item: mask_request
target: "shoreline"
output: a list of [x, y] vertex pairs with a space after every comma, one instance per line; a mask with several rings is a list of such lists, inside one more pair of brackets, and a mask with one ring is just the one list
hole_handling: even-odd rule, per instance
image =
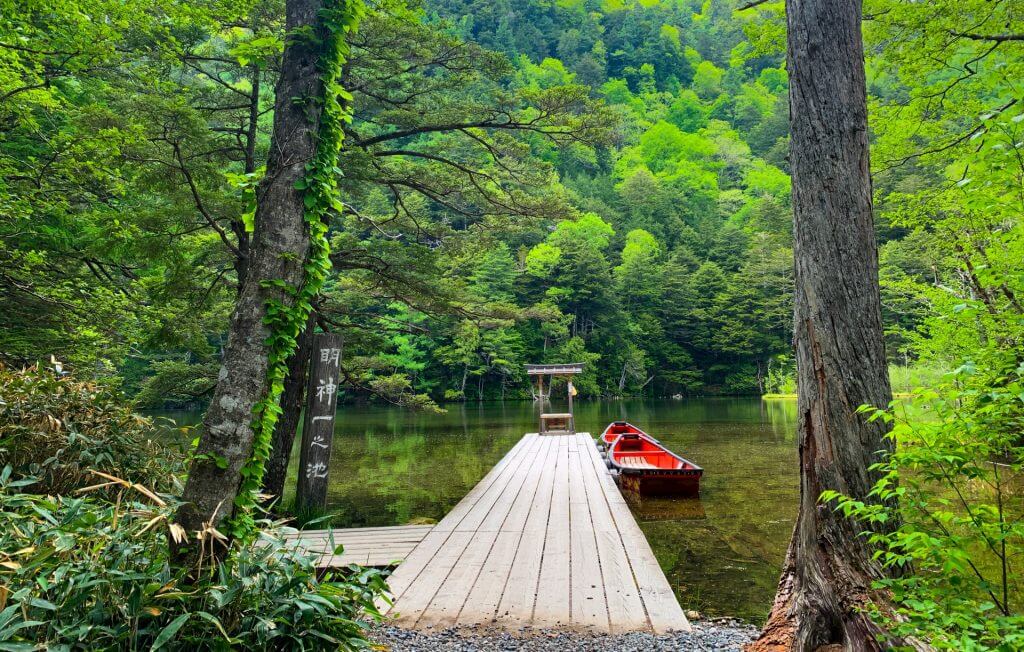
[[[761, 400], [796, 400], [799, 396], [795, 393], [768, 393], [760, 396]], [[892, 395], [894, 399], [900, 399], [913, 397], [913, 393], [909, 392], [893, 392]]]
[[758, 627], [734, 618], [711, 618], [692, 621], [692, 631], [657, 634], [638, 632], [611, 634], [552, 628], [523, 628], [515, 632], [500, 630], [487, 626], [447, 628], [432, 630], [411, 630], [383, 624], [374, 626], [369, 632], [371, 641], [395, 652], [500, 652], [511, 650], [521, 650], [533, 652], [639, 652], [643, 651], [660, 652], [694, 650], [709, 650], [725, 652], [741, 651], [744, 645], [754, 640], [760, 631]]

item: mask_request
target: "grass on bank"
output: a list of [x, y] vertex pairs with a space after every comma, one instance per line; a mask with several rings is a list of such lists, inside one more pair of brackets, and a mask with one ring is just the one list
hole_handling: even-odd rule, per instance
[[[889, 375], [894, 398], [906, 399], [911, 397], [917, 389], [939, 386], [948, 374], [948, 370], [941, 367], [926, 365], [918, 365], [906, 366], [893, 364], [889, 366]], [[782, 372], [770, 374], [767, 387], [770, 391], [762, 394], [761, 398], [767, 400], [789, 400], [797, 398], [795, 371]]]

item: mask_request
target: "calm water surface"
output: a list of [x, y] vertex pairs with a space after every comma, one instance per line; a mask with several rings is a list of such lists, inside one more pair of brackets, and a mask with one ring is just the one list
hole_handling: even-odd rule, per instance
[[[645, 499], [631, 507], [682, 605], [709, 615], [736, 616], [760, 623], [769, 609], [797, 509], [799, 488], [795, 434], [795, 402], [739, 398], [687, 400], [577, 402], [576, 427], [596, 435], [612, 420], [628, 419], [705, 468], [700, 500]], [[426, 414], [385, 407], [343, 407], [338, 416], [331, 464], [328, 502], [332, 525], [339, 527], [399, 525], [418, 519], [440, 520], [527, 431], [536, 431], [536, 408], [529, 401], [450, 406], [444, 415]], [[198, 416], [193, 413], [166, 414], [183, 423], [194, 423]], [[293, 487], [299, 453], [295, 450], [288, 486]]]

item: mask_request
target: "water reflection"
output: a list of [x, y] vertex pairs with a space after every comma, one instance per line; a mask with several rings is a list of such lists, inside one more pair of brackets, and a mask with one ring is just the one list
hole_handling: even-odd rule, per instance
[[[644, 499], [630, 505], [683, 606], [708, 614], [736, 616], [759, 622], [767, 614], [796, 514], [799, 486], [795, 437], [795, 402], [728, 398], [679, 401], [613, 401], [577, 403], [576, 427], [597, 434], [611, 420], [626, 419], [644, 428], [668, 446], [705, 467], [700, 500]], [[524, 434], [536, 430], [536, 411], [530, 402], [452, 405], [446, 414], [436, 415], [382, 407], [345, 407], [339, 415], [332, 454], [328, 503], [333, 525], [341, 527], [392, 525], [443, 517]], [[294, 452], [288, 485], [294, 488], [298, 451]]]

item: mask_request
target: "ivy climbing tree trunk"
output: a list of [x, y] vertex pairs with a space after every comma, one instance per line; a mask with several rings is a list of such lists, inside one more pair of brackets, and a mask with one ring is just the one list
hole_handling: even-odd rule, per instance
[[270, 497], [268, 502], [274, 502], [279, 505], [284, 491], [290, 456], [300, 421], [305, 397], [306, 378], [309, 366], [312, 338], [315, 328], [315, 311], [310, 314], [305, 328], [299, 337], [295, 353], [289, 359], [287, 365], [287, 373], [280, 401], [281, 414], [274, 430], [271, 453], [267, 463], [263, 482], [262, 493]]
[[[258, 188], [254, 236], [245, 282], [233, 313], [218, 384], [203, 423], [197, 455], [191, 467], [176, 518], [190, 538], [174, 547], [179, 564], [194, 559], [202, 549], [211, 550], [209, 535], [197, 536], [211, 525], [230, 537], [251, 533], [251, 516], [279, 411], [278, 404], [287, 370], [285, 365], [308, 318], [311, 299], [319, 291], [330, 265], [327, 250], [325, 217], [340, 206], [336, 196], [337, 156], [341, 145], [343, 113], [337, 98], [344, 93], [336, 83], [347, 51], [345, 35], [354, 28], [362, 9], [360, 0], [286, 0], [286, 42], [276, 94], [273, 132], [265, 177]], [[225, 528], [221, 523], [233, 516], [231, 524]]]
[[883, 420], [868, 422], [857, 410], [861, 404], [885, 406], [892, 400], [883, 340], [869, 164], [865, 78], [861, 34], [861, 2], [857, 0], [786, 0], [791, 120], [791, 154], [795, 240], [795, 295], [794, 328], [798, 375], [798, 430], [801, 483], [800, 510], [772, 611], [754, 650], [881, 649], [878, 628], [861, 609], [873, 598], [870, 582], [883, 575], [860, 533], [869, 526], [852, 522], [818, 500], [823, 490], [833, 490], [864, 501], [877, 477], [867, 469], [876, 461], [876, 451], [891, 450]]

